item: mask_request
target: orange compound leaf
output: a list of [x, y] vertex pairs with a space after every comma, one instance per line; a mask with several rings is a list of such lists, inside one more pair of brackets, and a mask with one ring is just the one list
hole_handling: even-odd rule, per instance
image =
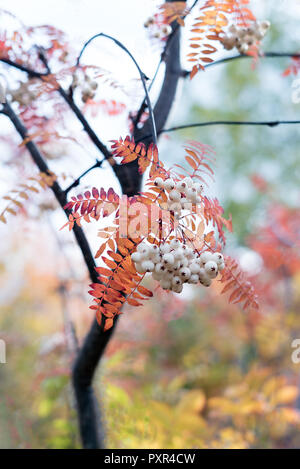
[[127, 300], [128, 301], [126, 302], [132, 306], [140, 306], [143, 304], [137, 301], [138, 300], [132, 299], [131, 298]]
[[[24, 213], [26, 209], [26, 205], [30, 199], [31, 193], [40, 193], [41, 189], [46, 189], [52, 186], [55, 181], [56, 181], [57, 177], [53, 172], [46, 173], [40, 172], [37, 176], [33, 177], [28, 177], [26, 182], [20, 183], [13, 189], [8, 192], [7, 195], [3, 196], [3, 200], [8, 201], [7, 205], [0, 214], [0, 222], [6, 223], [6, 216], [8, 213], [14, 216], [18, 215], [17, 209], [21, 209]], [[68, 221], [64, 226], [70, 226], [70, 222], [73, 223], [73, 219]]]
[[153, 293], [149, 290], [146, 288], [140, 285], [137, 289], [140, 293], [144, 295], [149, 297], [153, 297]]
[[223, 49], [222, 38], [222, 34], [225, 32], [224, 29], [230, 22], [242, 27], [247, 27], [257, 19], [249, 9], [245, 7], [249, 2], [249, 0], [208, 0], [200, 6], [200, 16], [196, 17], [191, 30], [194, 36], [190, 38], [190, 42], [191, 51], [188, 55], [188, 59], [193, 65], [190, 75], [191, 80], [200, 70], [205, 70], [205, 64], [213, 63], [214, 59], [207, 56], [215, 54], [219, 48], [208, 41], [217, 41]]
[[113, 318], [110, 318], [106, 319], [104, 327], [104, 331], [106, 331], [110, 329], [113, 325]]
[[167, 24], [171, 24], [172, 22], [177, 21], [179, 25], [184, 26], [184, 17], [188, 14], [189, 10], [186, 5], [186, 2], [180, 1], [176, 1], [174, 2], [167, 2], [160, 6], [164, 19], [164, 20]]
[[117, 266], [117, 264], [115, 262], [108, 259], [103, 256], [102, 255], [102, 259], [105, 264], [111, 269], [115, 269]]
[[220, 294], [231, 292], [229, 299], [229, 303], [238, 304], [243, 304], [243, 308], [244, 310], [249, 308], [257, 310], [259, 309], [259, 305], [257, 299], [257, 295], [252, 284], [248, 280], [245, 274], [241, 270], [237, 262], [233, 259], [229, 257], [225, 257], [225, 268], [222, 272], [220, 282], [226, 284]]
[[113, 259], [118, 262], [121, 262], [122, 260], [122, 256], [119, 254], [112, 251], [108, 251], [108, 253], [107, 254]]
[[[140, 284], [144, 277], [136, 271], [131, 259], [131, 255], [136, 249], [137, 245], [142, 239], [132, 240], [125, 238], [120, 239], [116, 238], [116, 248], [118, 252], [108, 251], [108, 255], [114, 260], [111, 260], [106, 257], [102, 256], [102, 261], [110, 268], [102, 267], [97, 267], [96, 272], [100, 275], [98, 277], [100, 284], [92, 284], [90, 293], [96, 303], [92, 309], [96, 311], [96, 315], [98, 323], [103, 325], [102, 316], [107, 317], [107, 311], [110, 314], [109, 319], [113, 319], [116, 315], [120, 314], [120, 309], [124, 303], [128, 302], [132, 306], [139, 306], [143, 304], [135, 299], [144, 300], [152, 295], [150, 291], [141, 287]], [[110, 328], [114, 322], [110, 322]]]
[[106, 276], [111, 276], [112, 272], [108, 269], [101, 267], [96, 267], [95, 269], [97, 273], [100, 273], [98, 274], [108, 277]]
[[160, 164], [159, 161], [158, 152], [157, 148], [154, 144], [150, 144], [148, 148], [142, 143], [135, 144], [134, 139], [127, 136], [124, 140], [121, 138], [118, 140], [113, 140], [111, 149], [114, 157], [121, 157], [122, 159], [121, 163], [124, 164], [129, 163], [138, 159], [139, 171], [141, 174], [144, 173], [149, 166], [152, 165], [151, 169], [151, 173], [154, 174]]
[[232, 226], [231, 215], [228, 221], [223, 216], [224, 209], [220, 205], [217, 199], [210, 200], [206, 197], [203, 198], [204, 208], [203, 212], [205, 220], [207, 224], [211, 222], [215, 228], [217, 227], [220, 239], [225, 246], [226, 240], [224, 231], [222, 226], [225, 226], [232, 233]]

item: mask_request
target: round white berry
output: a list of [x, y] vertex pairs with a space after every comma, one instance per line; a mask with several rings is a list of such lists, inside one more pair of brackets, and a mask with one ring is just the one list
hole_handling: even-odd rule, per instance
[[197, 274], [199, 273], [201, 268], [200, 269], [200, 265], [197, 262], [193, 261], [189, 266], [190, 270], [192, 274]]
[[176, 276], [174, 277], [173, 277], [172, 281], [172, 285], [181, 285], [182, 283], [182, 281], [180, 277]]
[[188, 280], [190, 278], [191, 274], [191, 272], [189, 268], [188, 267], [184, 267], [179, 270], [179, 276], [184, 280]]
[[218, 274], [218, 268], [217, 264], [213, 261], [210, 261], [205, 264], [205, 270], [207, 274], [210, 278], [215, 278]]
[[165, 254], [170, 252], [171, 248], [169, 244], [167, 243], [165, 243], [160, 246], [160, 250], [161, 254]]
[[191, 210], [192, 207], [191, 207], [189, 199], [185, 197], [182, 197], [180, 201], [181, 207], [182, 209], [187, 210]]
[[164, 264], [166, 264], [168, 266], [173, 266], [175, 262], [175, 260], [173, 254], [169, 253], [165, 253], [167, 254], [164, 254], [162, 259], [163, 259]]
[[155, 266], [155, 272], [158, 273], [164, 273], [165, 270], [165, 266], [161, 263], [157, 263]]
[[180, 192], [174, 189], [174, 190], [171, 191], [169, 195], [170, 200], [174, 202], [179, 202], [181, 200], [181, 196]]
[[165, 180], [164, 184], [164, 188], [168, 191], [172, 191], [175, 187], [175, 183], [173, 179], [169, 178], [166, 180]]
[[205, 264], [213, 259], [212, 256], [214, 254], [210, 253], [212, 252], [207, 251], [203, 252], [200, 256], [200, 260], [202, 264]]
[[161, 31], [164, 36], [168, 36], [172, 31], [172, 29], [170, 25], [164, 25], [162, 29], [161, 30]]
[[154, 181], [155, 186], [160, 187], [158, 188], [163, 188], [164, 186], [164, 182], [162, 178], [161, 177], [157, 177]]
[[144, 272], [153, 272], [153, 271], [155, 267], [153, 262], [149, 260], [146, 260], [142, 262], [141, 267]]
[[266, 31], [270, 28], [271, 24], [269, 21], [265, 20], [266, 21], [262, 21], [260, 24], [260, 28], [261, 28]]
[[191, 177], [187, 177], [183, 179], [183, 182], [185, 182], [188, 188], [191, 188], [193, 184], [193, 181]]
[[179, 261], [180, 263], [180, 268], [188, 267], [189, 263], [189, 260], [188, 259], [184, 257], [184, 258]]
[[257, 40], [261, 40], [263, 39], [265, 35], [265, 31], [260, 28], [258, 29], [257, 29], [255, 33], [255, 37]]
[[183, 192], [184, 194], [185, 190], [186, 192], [187, 186], [186, 182], [182, 181], [180, 181], [176, 183], [176, 187], [175, 187], [179, 192]]
[[160, 263], [161, 259], [160, 254], [154, 254], [152, 253], [150, 257], [150, 259], [155, 265], [159, 263]]
[[195, 183], [193, 186], [195, 190], [196, 190], [198, 194], [201, 194], [203, 192], [204, 188], [204, 186], [203, 185], [199, 183]]
[[146, 243], [145, 242], [141, 242], [137, 247], [137, 251], [141, 253], [146, 246]]
[[196, 274], [192, 274], [188, 281], [188, 283], [193, 284], [198, 284], [199, 280], [199, 276]]
[[200, 281], [207, 277], [207, 275], [205, 269], [202, 267], [201, 267], [199, 272], [198, 273], [198, 274]]
[[178, 272], [181, 267], [181, 261], [179, 260], [176, 261], [176, 259], [173, 267], [173, 272]]
[[173, 239], [170, 243], [171, 248], [176, 249], [180, 247], [181, 243], [178, 239]]
[[131, 256], [131, 258], [133, 262], [137, 263], [141, 262], [142, 258], [141, 253], [137, 252], [134, 252]]
[[224, 258], [222, 254], [218, 252], [215, 252], [212, 256], [212, 260], [217, 263], [218, 266], [223, 263], [224, 263]]
[[141, 249], [140, 253], [142, 257], [142, 259], [150, 259], [151, 251], [149, 246], [144, 246], [142, 250]]
[[161, 178], [159, 177], [154, 179], [154, 184], [155, 186], [161, 188], [161, 190], [164, 186], [164, 180]]
[[173, 255], [175, 260], [179, 260], [183, 259], [184, 255], [184, 253], [183, 249], [179, 247], [178, 249], [174, 250]]
[[194, 259], [195, 255], [193, 249], [189, 248], [188, 247], [185, 251], [185, 255], [188, 260]]
[[208, 287], [211, 285], [212, 281], [208, 276], [205, 277], [200, 279], [200, 282], [203, 286]]

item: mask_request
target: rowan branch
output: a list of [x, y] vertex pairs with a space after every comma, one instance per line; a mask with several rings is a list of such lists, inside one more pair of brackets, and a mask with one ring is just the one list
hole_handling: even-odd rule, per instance
[[64, 190], [66, 196], [73, 188], [74, 188], [78, 186], [80, 183], [81, 179], [91, 171], [96, 168], [99, 167], [99, 169], [102, 165], [104, 161], [105, 160], [96, 160], [95, 164], [82, 173], [77, 179], [75, 179], [73, 183]]
[[[162, 63], [165, 59], [169, 48], [174, 40], [174, 36], [176, 39], [176, 33], [179, 32], [181, 25], [176, 21], [172, 26], [172, 32], [169, 36], [161, 56], [155, 72], [150, 84], [148, 91], [150, 91], [158, 75], [159, 70]], [[134, 131], [136, 130], [139, 123], [142, 115], [147, 107], [147, 103], [145, 99], [144, 99], [141, 104], [136, 116], [133, 120]], [[191, 12], [198, 2], [198, 0], [195, 0], [191, 7], [188, 10], [186, 14], [181, 17], [183, 21]], [[169, 0], [172, 2], [177, 0]]]
[[[91, 385], [95, 369], [85, 369], [83, 373], [81, 367], [81, 362], [77, 360], [74, 365], [73, 378], [73, 383], [78, 406], [80, 429], [83, 444], [85, 448], [104, 448], [104, 435], [100, 412], [94, 392]], [[102, 353], [112, 333], [104, 333], [95, 319], [88, 337], [92, 339], [90, 343], [85, 343], [83, 347], [85, 352], [91, 359], [96, 356], [98, 364], [99, 358], [99, 346]], [[75, 238], [83, 256], [86, 265], [92, 282], [94, 283], [98, 282], [98, 275], [95, 269], [96, 265], [89, 244], [81, 227], [75, 224], [73, 230]], [[8, 102], [6, 102], [3, 107], [1, 112], [8, 117], [21, 137], [23, 142], [28, 136], [28, 131], [22, 122]], [[36, 144], [32, 141], [27, 141], [25, 145], [38, 169], [46, 174], [50, 174], [49, 168], [39, 150]], [[65, 208], [67, 201], [65, 193], [56, 181], [51, 185], [51, 189], [60, 205], [68, 218], [72, 211]]]
[[[275, 127], [281, 125], [295, 125], [300, 124], [300, 120], [281, 120], [271, 121], [273, 120], [265, 121], [231, 121], [221, 120], [219, 121], [212, 121], [196, 123], [182, 125], [171, 127], [172, 128], [162, 129], [159, 133], [159, 135], [163, 133], [167, 133], [191, 128], [203, 127], [212, 126], [223, 125], [236, 126], [234, 125], [241, 126], [264, 126]], [[145, 139], [149, 138], [149, 134], [140, 140], [135, 143], [137, 143]]]
[[[209, 68], [218, 65], [230, 62], [241, 59], [253, 59], [252, 55], [242, 54], [226, 57], [204, 65], [204, 69]], [[261, 58], [300, 58], [300, 54], [298, 53], [282, 52], [275, 52], [269, 51], [271, 52], [264, 52], [258, 57]], [[183, 77], [187, 77], [190, 75], [190, 71], [183, 71], [182, 75]]]

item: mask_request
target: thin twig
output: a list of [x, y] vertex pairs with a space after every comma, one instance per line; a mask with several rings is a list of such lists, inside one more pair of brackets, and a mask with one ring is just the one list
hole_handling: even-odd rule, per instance
[[[217, 60], [208, 64], [204, 65], [204, 69], [208, 68], [237, 60], [242, 59], [249, 59], [254, 58], [250, 55], [244, 54], [239, 54], [237, 55], [231, 56], [223, 58], [224, 59]], [[271, 52], [264, 52], [258, 57], [263, 58], [300, 58], [300, 54], [298, 53], [282, 52], [275, 52], [269, 51]], [[182, 75], [183, 77], [187, 77], [190, 75], [190, 71], [183, 71]]]
[[65, 195], [67, 195], [69, 191], [76, 187], [80, 184], [81, 179], [87, 174], [94, 169], [98, 167], [100, 168], [105, 160], [96, 160], [96, 163], [84, 172], [76, 179], [75, 179], [73, 183], [65, 189]]
[[86, 42], [81, 50], [76, 62], [76, 67], [78, 67], [80, 63], [80, 60], [85, 50], [90, 43], [95, 39], [99, 37], [104, 37], [111, 40], [123, 50], [124, 50], [134, 63], [139, 72], [145, 93], [148, 108], [151, 122], [152, 130], [153, 143], [157, 146], [157, 135], [155, 122], [152, 105], [150, 99], [146, 83], [146, 81], [148, 78], [143, 72], [139, 66], [136, 60], [129, 50], [119, 41], [115, 38], [111, 36], [104, 33], [98, 33], [92, 37]]
[[[212, 121], [197, 123], [175, 126], [167, 129], [163, 129], [159, 131], [159, 135], [163, 133], [167, 133], [191, 128], [203, 127], [212, 126], [223, 125], [236, 126], [234, 125], [241, 126], [261, 126], [276, 127], [280, 125], [295, 125], [300, 124], [300, 120], [292, 120], [260, 121], [229, 121], [222, 120], [218, 121]], [[148, 138], [149, 136], [148, 134], [135, 142], [138, 143], [143, 140]]]

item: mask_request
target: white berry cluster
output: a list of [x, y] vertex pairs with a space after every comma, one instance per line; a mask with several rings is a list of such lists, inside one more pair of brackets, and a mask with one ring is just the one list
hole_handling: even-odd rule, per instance
[[170, 290], [176, 293], [181, 293], [183, 289], [183, 285], [186, 283], [195, 285], [200, 283], [204, 286], [209, 287], [213, 279], [217, 277], [218, 273], [223, 270], [225, 266], [223, 255], [218, 252], [213, 253], [208, 251], [204, 252], [200, 255], [177, 239], [174, 239], [170, 242], [165, 242], [159, 246], [143, 242], [138, 245], [137, 251], [132, 254], [131, 258], [135, 264], [136, 270], [140, 273], [151, 273], [153, 278], [160, 283], [160, 286], [165, 290]]
[[189, 204], [194, 204], [201, 203], [201, 194], [204, 188], [202, 184], [196, 183], [193, 182], [192, 178], [188, 177], [176, 182], [171, 178], [164, 180], [160, 177], [157, 177], [154, 181], [155, 186], [162, 189], [166, 191], [168, 196], [167, 205], [167, 209], [174, 212], [174, 216], [178, 219], [181, 215], [182, 210], [189, 209]]
[[80, 87], [81, 91], [81, 99], [83, 103], [85, 103], [90, 99], [94, 99], [98, 86], [97, 82], [93, 80], [86, 74], [84, 74], [83, 78], [81, 78], [75, 73], [73, 77], [72, 88], [74, 89]]
[[170, 25], [166, 24], [158, 24], [155, 19], [155, 17], [149, 17], [144, 24], [144, 27], [148, 29], [149, 28], [150, 29], [151, 27], [151, 35], [155, 38], [159, 39], [163, 39], [170, 35], [172, 31], [172, 29]]
[[222, 37], [222, 42], [226, 50], [232, 50], [235, 46], [240, 54], [244, 54], [258, 41], [262, 40], [270, 27], [270, 21], [257, 21], [252, 25], [248, 27], [238, 27], [234, 24], [230, 26], [229, 31], [226, 35]]

